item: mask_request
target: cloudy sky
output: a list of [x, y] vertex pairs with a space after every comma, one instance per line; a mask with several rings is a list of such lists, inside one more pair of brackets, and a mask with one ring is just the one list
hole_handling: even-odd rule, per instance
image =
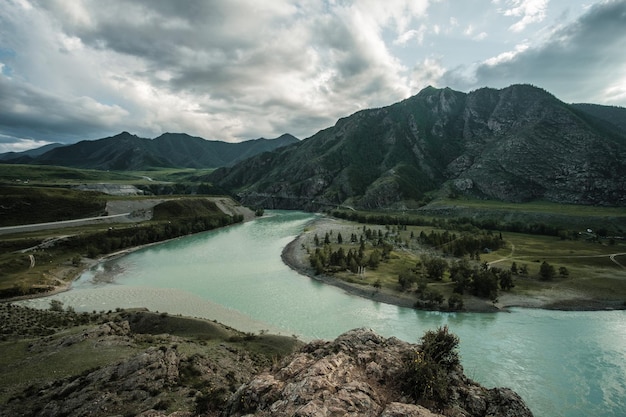
[[545, 88], [564, 101], [626, 106], [626, 0], [179, 0], [3, 0], [0, 9], [0, 152], [25, 150], [53, 142], [67, 143], [113, 135], [125, 130], [150, 139], [166, 132], [183, 132], [208, 139], [236, 141], [261, 137], [273, 138], [287, 131], [303, 139], [360, 109], [388, 105], [412, 95], [429, 85], [467, 91], [486, 86], [500, 88], [516, 83], [529, 83]]

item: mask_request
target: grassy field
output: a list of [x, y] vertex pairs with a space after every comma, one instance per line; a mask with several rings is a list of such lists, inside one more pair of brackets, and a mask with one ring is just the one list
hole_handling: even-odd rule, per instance
[[107, 198], [104, 194], [54, 187], [0, 186], [0, 227], [27, 224], [40, 223], [98, 216], [104, 214]]
[[20, 185], [29, 184], [62, 185], [88, 183], [108, 182], [115, 183], [126, 183], [140, 181], [148, 181], [140, 176], [130, 173], [68, 168], [64, 167], [37, 165], [0, 164], [0, 184]]
[[605, 217], [609, 216], [626, 217], [626, 209], [622, 207], [589, 206], [569, 204], [562, 204], [546, 201], [535, 201], [520, 203], [514, 203], [486, 200], [454, 199], [442, 199], [430, 204], [431, 207], [444, 206], [449, 206], [464, 207], [475, 210], [500, 210], [508, 212], [529, 212], [555, 214], [574, 216], [594, 216]]
[[478, 223], [498, 225], [504, 227], [531, 225], [542, 227], [581, 231], [589, 228], [611, 235], [626, 236], [626, 208], [622, 207], [588, 206], [583, 205], [561, 204], [545, 201], [537, 201], [522, 203], [512, 203], [483, 200], [455, 199], [436, 200], [417, 211], [429, 215], [462, 218], [472, 218]]
[[21, 185], [28, 184], [32, 185], [61, 186], [96, 183], [128, 184], [139, 185], [143, 184], [147, 185], [156, 182], [200, 182], [215, 169], [205, 169], [167, 168], [144, 171], [107, 171], [61, 167], [57, 166], [39, 165], [0, 164], [0, 184], [9, 185]]

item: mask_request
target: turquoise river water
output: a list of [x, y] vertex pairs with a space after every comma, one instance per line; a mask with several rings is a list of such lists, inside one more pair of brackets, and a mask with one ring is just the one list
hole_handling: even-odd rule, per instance
[[[368, 327], [387, 337], [393, 336], [416, 343], [425, 330], [447, 325], [461, 338], [460, 352], [466, 374], [487, 387], [506, 386], [518, 392], [537, 417], [626, 416], [626, 311], [568, 312], [526, 309], [514, 309], [509, 313], [446, 313], [418, 311], [375, 302], [351, 295], [296, 273], [280, 261], [281, 250], [316, 216], [308, 213], [273, 211], [263, 218], [240, 225], [178, 239], [142, 249], [125, 256], [100, 264], [80, 277], [70, 291], [53, 296], [78, 311], [107, 310], [118, 308], [146, 307], [151, 310], [213, 319], [244, 331], [267, 330], [308, 340], [318, 338], [331, 339], [352, 328]], [[28, 305], [45, 309], [50, 298], [24, 301]]]

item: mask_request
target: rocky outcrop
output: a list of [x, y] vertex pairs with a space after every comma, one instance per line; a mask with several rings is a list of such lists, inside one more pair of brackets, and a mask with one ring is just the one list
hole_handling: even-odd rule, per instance
[[402, 379], [406, 359], [412, 351], [419, 350], [419, 346], [407, 343], [395, 338], [386, 339], [367, 329], [357, 329], [343, 334], [333, 341], [313, 341], [284, 362], [257, 376], [238, 390], [228, 403], [224, 416], [237, 417], [250, 415], [261, 416], [369, 416], [408, 417], [455, 416], [459, 417], [484, 416], [513, 416], [522, 417], [533, 415], [517, 394], [507, 388], [486, 389], [464, 376], [462, 368], [458, 365], [450, 374], [449, 400], [445, 406], [430, 410], [423, 405], [413, 403], [408, 395], [402, 391]]
[[[32, 332], [19, 331], [23, 326], [1, 328], [0, 337], [16, 339], [23, 347], [16, 350], [12, 347], [2, 353], [14, 358], [14, 364], [0, 369], [11, 384], [0, 384], [0, 417], [84, 417], [132, 416], [151, 417], [190, 417], [293, 416], [472, 417], [477, 416], [526, 417], [532, 415], [519, 397], [509, 389], [500, 388], [488, 390], [465, 377], [457, 356], [454, 349], [441, 348], [450, 345], [446, 340], [459, 340], [445, 330], [444, 335], [447, 339], [422, 337], [422, 345], [414, 345], [395, 338], [384, 338], [367, 329], [352, 330], [331, 341], [314, 341], [306, 345], [292, 338], [278, 336], [243, 334], [215, 323], [141, 311], [125, 311], [95, 314], [58, 311], [43, 311], [0, 304], [1, 316], [56, 330], [35, 338]], [[437, 379], [413, 378], [416, 374], [407, 372], [416, 357], [424, 364], [436, 356], [446, 367]], [[445, 378], [445, 390], [438, 389], [438, 397], [421, 396], [414, 402], [416, 386], [405, 381], [435, 381], [438, 387]], [[10, 371], [11, 366], [19, 367], [24, 374], [22, 379]], [[12, 342], [3, 341], [1, 349]]]

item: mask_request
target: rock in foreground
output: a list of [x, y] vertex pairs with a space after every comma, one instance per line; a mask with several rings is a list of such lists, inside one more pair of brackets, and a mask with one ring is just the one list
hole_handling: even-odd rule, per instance
[[264, 416], [377, 416], [391, 417], [412, 416], [494, 416], [533, 416], [516, 392], [505, 388], [486, 389], [464, 376], [462, 367], [456, 364], [450, 369], [446, 377], [447, 398], [443, 404], [424, 398], [416, 403], [406, 391], [406, 363], [422, 351], [422, 346], [410, 344], [394, 338], [385, 339], [369, 330], [358, 329], [347, 332], [331, 342], [315, 341], [270, 370], [260, 374], [239, 389], [230, 400], [224, 415], [236, 417], [249, 415]]

